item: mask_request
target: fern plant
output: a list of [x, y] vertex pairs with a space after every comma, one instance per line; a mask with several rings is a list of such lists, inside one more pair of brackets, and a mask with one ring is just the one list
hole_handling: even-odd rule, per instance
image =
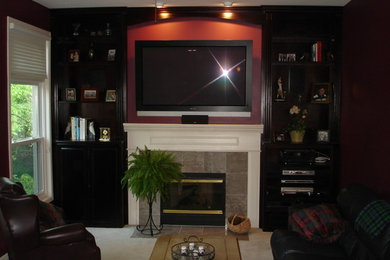
[[150, 150], [145, 145], [145, 149], [140, 149], [137, 147], [136, 151], [129, 155], [128, 168], [125, 172], [124, 176], [121, 181], [123, 188], [127, 186], [137, 199], [142, 199], [146, 200], [150, 203], [155, 202], [158, 194], [160, 192], [161, 199], [165, 201], [169, 196], [169, 188], [172, 181], [180, 181], [183, 176], [181, 169], [181, 164], [177, 162], [173, 154], [165, 151], [155, 150]]

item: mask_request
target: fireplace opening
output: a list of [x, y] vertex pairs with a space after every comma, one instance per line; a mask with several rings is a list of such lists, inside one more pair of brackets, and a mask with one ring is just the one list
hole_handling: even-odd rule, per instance
[[176, 182], [172, 183], [170, 191], [170, 197], [166, 202], [161, 201], [161, 218], [160, 220], [162, 224], [187, 225], [200, 225], [225, 226], [226, 177], [224, 173], [185, 173], [181, 183]]

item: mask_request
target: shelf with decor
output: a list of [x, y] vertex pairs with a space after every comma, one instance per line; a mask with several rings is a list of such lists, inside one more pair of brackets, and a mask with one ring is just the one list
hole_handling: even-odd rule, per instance
[[[338, 161], [337, 153], [339, 130], [339, 118], [341, 78], [340, 62], [341, 40], [341, 9], [325, 7], [262, 7], [262, 12], [264, 16], [263, 39], [263, 97], [265, 108], [261, 117], [265, 126], [262, 147], [261, 208], [262, 220], [261, 225], [263, 229], [270, 230], [277, 228], [287, 227], [287, 217], [288, 207], [296, 203], [316, 203], [324, 201], [332, 201], [335, 196]], [[295, 162], [285, 162], [284, 153], [296, 154]], [[310, 154], [310, 160], [304, 157]], [[322, 159], [320, 164], [315, 162]], [[285, 171], [291, 171], [290, 175]]]
[[[53, 104], [52, 121], [53, 127], [54, 203], [63, 208], [68, 221], [82, 222], [89, 226], [101, 226], [122, 227], [126, 222], [127, 198], [119, 183], [126, 165], [125, 135], [123, 129], [123, 124], [125, 116], [126, 57], [126, 8], [96, 8], [82, 9], [60, 9], [51, 11], [52, 39], [52, 82]], [[98, 193], [111, 195], [103, 196]], [[77, 196], [77, 203], [73, 201]]]

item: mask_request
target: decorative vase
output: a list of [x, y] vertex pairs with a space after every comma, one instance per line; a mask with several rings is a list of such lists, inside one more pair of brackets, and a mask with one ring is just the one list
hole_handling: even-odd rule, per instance
[[290, 133], [291, 143], [298, 144], [298, 143], [302, 143], [304, 138], [305, 132], [305, 130], [292, 130], [294, 131], [290, 131]]

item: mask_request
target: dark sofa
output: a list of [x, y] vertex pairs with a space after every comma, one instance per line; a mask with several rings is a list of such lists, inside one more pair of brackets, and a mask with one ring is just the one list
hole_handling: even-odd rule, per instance
[[369, 204], [374, 201], [381, 200], [374, 192], [363, 186], [354, 184], [347, 187], [341, 190], [337, 198], [337, 206], [342, 216], [347, 222], [347, 229], [339, 238], [336, 242], [328, 244], [311, 242], [304, 238], [297, 232], [290, 230], [275, 230], [271, 237], [271, 242], [272, 252], [275, 260], [336, 260], [340, 259], [369, 260], [373, 259], [390, 260], [390, 225], [388, 225], [382, 230], [378, 236], [373, 236], [362, 230], [355, 231], [354, 227], [355, 221], [362, 210]]

